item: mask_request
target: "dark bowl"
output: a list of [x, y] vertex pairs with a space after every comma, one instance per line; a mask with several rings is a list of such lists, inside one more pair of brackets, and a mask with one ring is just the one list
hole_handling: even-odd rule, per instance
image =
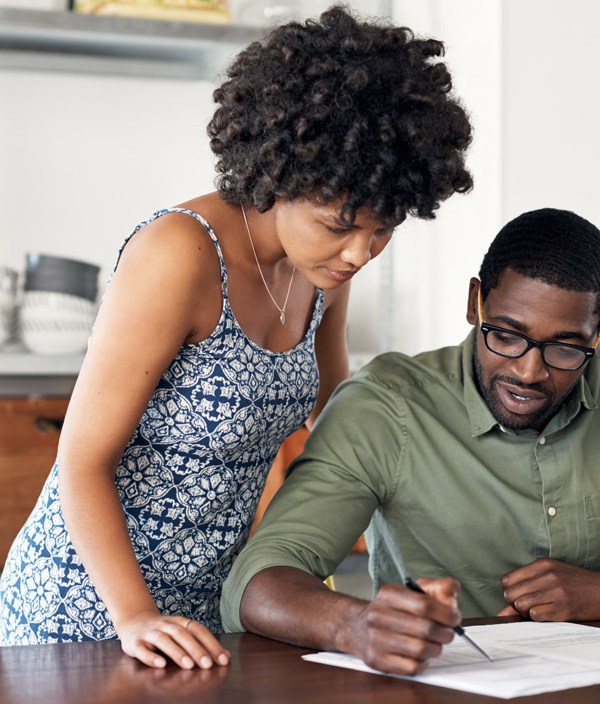
[[98, 292], [98, 276], [100, 267], [94, 264], [77, 260], [36, 253], [28, 253], [26, 257], [26, 265], [24, 287], [24, 291], [45, 291], [63, 293], [82, 297], [95, 302]]

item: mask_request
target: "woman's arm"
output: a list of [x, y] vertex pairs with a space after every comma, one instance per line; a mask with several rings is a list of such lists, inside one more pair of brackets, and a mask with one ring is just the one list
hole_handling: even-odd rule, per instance
[[315, 338], [315, 350], [317, 358], [319, 371], [319, 392], [315, 406], [306, 424], [310, 430], [314, 422], [338, 384], [349, 376], [348, 350], [346, 336], [347, 313], [350, 288], [349, 283], [336, 290], [326, 291], [325, 296], [325, 302], [326, 308]]
[[166, 215], [146, 226], [127, 244], [101, 306], [87, 353], [67, 413], [58, 451], [60, 500], [66, 526], [74, 546], [111, 616], [125, 652], [154, 667], [163, 667], [167, 662], [156, 650], [169, 656], [182, 667], [209, 666], [227, 661], [227, 654], [204, 627], [180, 617], [161, 616], [146, 586], [131, 544], [119, 495], [115, 486], [115, 474], [120, 458], [163, 372], [184, 342], [199, 331], [194, 328], [200, 290], [204, 292], [203, 301], [207, 330], [218, 318], [221, 302], [218, 264], [214, 250], [202, 228], [185, 215]]

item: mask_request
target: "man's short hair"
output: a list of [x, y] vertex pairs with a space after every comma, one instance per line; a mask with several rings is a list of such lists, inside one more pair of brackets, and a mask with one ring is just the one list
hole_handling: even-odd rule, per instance
[[498, 286], [502, 273], [509, 268], [526, 277], [537, 279], [562, 289], [597, 293], [599, 301], [595, 312], [600, 312], [600, 230], [589, 221], [571, 211], [548, 208], [544, 208], [523, 213], [505, 225], [494, 239], [483, 260], [479, 273], [483, 300], [491, 290]]

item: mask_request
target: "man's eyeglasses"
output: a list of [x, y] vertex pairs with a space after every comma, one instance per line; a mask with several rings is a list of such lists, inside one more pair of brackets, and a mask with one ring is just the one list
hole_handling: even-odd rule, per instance
[[478, 295], [480, 326], [487, 349], [496, 354], [508, 358], [519, 358], [526, 354], [532, 347], [540, 348], [544, 362], [549, 366], [558, 370], [575, 371], [579, 369], [594, 356], [597, 347], [600, 342], [600, 332], [591, 347], [557, 342], [541, 342], [534, 340], [523, 334], [511, 331], [485, 322], [484, 312], [480, 287]]

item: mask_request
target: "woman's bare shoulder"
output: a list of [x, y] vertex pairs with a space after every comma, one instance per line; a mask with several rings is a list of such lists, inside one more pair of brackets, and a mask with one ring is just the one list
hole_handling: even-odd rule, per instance
[[117, 276], [120, 269], [128, 269], [132, 266], [136, 268], [143, 267], [147, 276], [154, 274], [161, 278], [177, 274], [182, 284], [188, 275], [196, 281], [215, 271], [218, 279], [218, 258], [216, 249], [204, 224], [198, 219], [187, 213], [177, 212], [168, 212], [143, 225], [130, 239], [122, 252], [116, 272]]

